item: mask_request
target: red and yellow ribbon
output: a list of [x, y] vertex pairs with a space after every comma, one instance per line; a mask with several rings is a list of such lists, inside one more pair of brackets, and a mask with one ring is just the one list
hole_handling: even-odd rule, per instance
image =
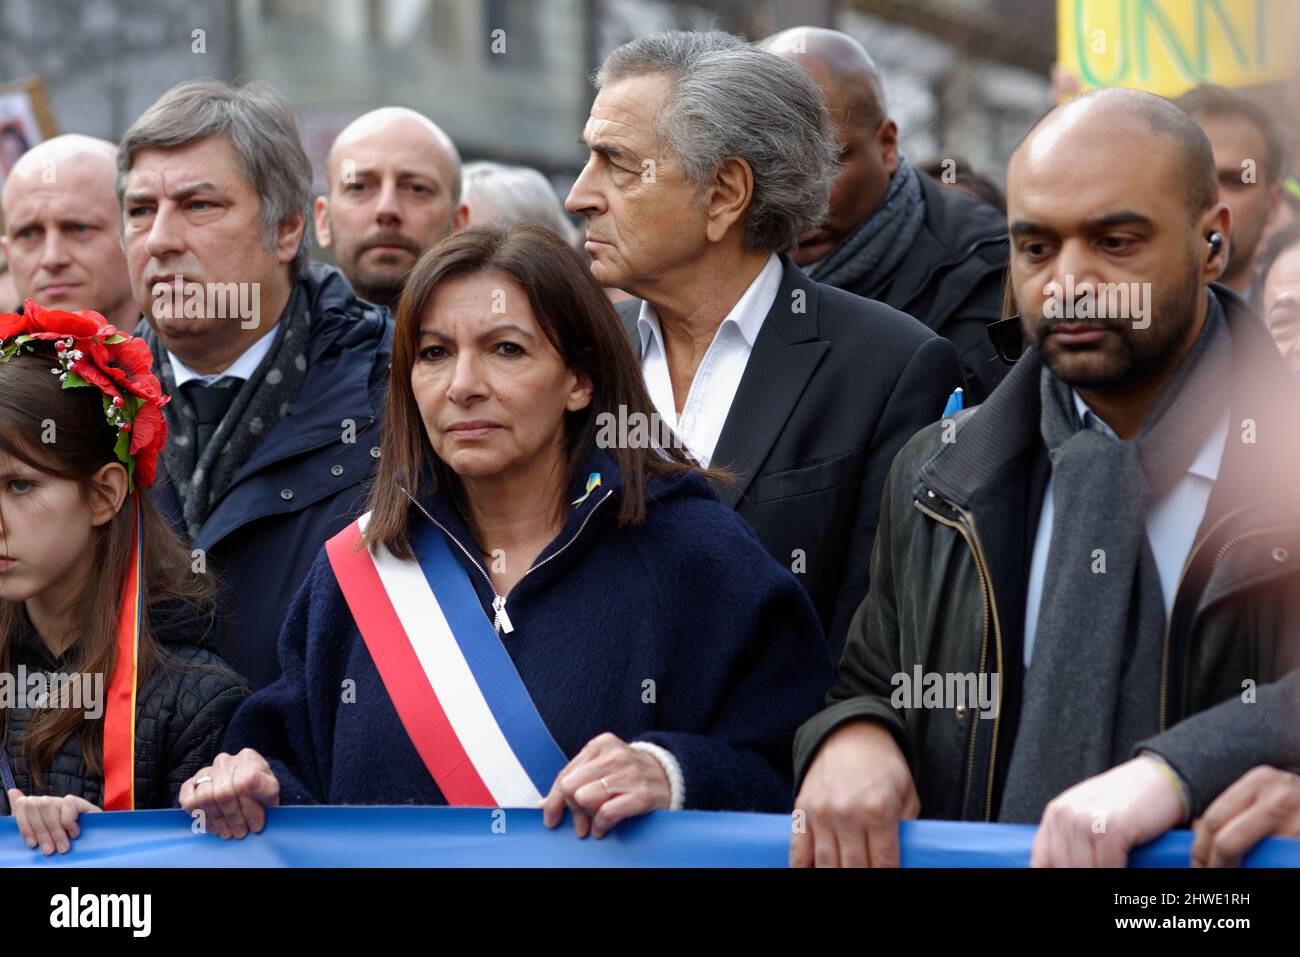
[[143, 579], [142, 518], [138, 498], [140, 491], [135, 491], [131, 498], [135, 514], [132, 555], [119, 616], [116, 640], [117, 653], [109, 687], [104, 719], [103, 753], [104, 769], [104, 809], [108, 811], [135, 809], [134, 772], [136, 702], [140, 639], [143, 614]]

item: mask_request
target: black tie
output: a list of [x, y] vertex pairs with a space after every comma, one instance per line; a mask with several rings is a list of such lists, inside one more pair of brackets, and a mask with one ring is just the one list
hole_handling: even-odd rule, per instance
[[196, 413], [197, 425], [195, 459], [196, 463], [202, 456], [203, 451], [224, 417], [239, 390], [242, 380], [227, 376], [219, 379], [210, 385], [205, 385], [195, 378], [186, 382], [180, 387]]

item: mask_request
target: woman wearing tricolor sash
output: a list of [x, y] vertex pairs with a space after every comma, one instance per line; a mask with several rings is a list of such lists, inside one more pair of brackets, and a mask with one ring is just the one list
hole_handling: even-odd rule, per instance
[[147, 494], [167, 431], [160, 409], [166, 400], [150, 368], [151, 354], [142, 340], [120, 334], [97, 313], [48, 310], [29, 300], [21, 314], [0, 315], [0, 783], [0, 813], [13, 815], [26, 845], [46, 855], [70, 850], [82, 812], [176, 807], [182, 784], [217, 753], [225, 726], [249, 690], [209, 643], [214, 614], [209, 584]]
[[209, 830], [225, 838], [262, 830], [266, 806], [281, 803], [454, 805], [541, 808], [550, 827], [570, 813], [579, 836], [601, 836], [620, 820], [660, 809], [787, 811], [791, 804], [791, 741], [799, 722], [818, 709], [832, 674], [814, 608], [793, 576], [768, 556], [746, 523], [716, 499], [704, 474], [660, 425], [616, 313], [578, 255], [546, 229], [521, 225], [460, 231], [427, 252], [410, 274], [399, 306], [379, 468], [366, 514], [325, 546], [293, 604], [280, 638], [281, 679], [251, 696], [233, 718], [221, 755], [182, 788], [182, 807], [204, 811]]

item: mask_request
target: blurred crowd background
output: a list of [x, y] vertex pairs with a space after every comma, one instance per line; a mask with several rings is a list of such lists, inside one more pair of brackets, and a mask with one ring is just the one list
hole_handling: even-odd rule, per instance
[[[577, 139], [595, 95], [588, 76], [609, 52], [634, 37], [671, 29], [722, 29], [756, 39], [795, 25], [832, 27], [858, 37], [880, 66], [903, 152], [920, 167], [953, 158], [1000, 183], [1014, 147], [1030, 124], [1083, 77], [1083, 85], [1136, 85], [1172, 97], [1206, 79], [1241, 87], [1292, 129], [1300, 127], [1300, 85], [1294, 67], [1300, 3], [1294, 0], [885, 0], [2, 0], [0, 15], [0, 178], [25, 145], [56, 133], [78, 132], [114, 140], [165, 90], [187, 79], [265, 80], [284, 93], [297, 109], [302, 137], [322, 190], [325, 154], [337, 133], [358, 115], [380, 104], [406, 105], [432, 118], [454, 139], [466, 161], [489, 160], [531, 166], [546, 175], [563, 198], [587, 156]], [[1076, 47], [1090, 51], [1092, 69], [1056, 65]], [[1122, 36], [1100, 36], [1096, 26], [1123, 23]], [[331, 261], [330, 251], [316, 248], [313, 257]], [[1239, 75], [1224, 78], [1224, 64]]]

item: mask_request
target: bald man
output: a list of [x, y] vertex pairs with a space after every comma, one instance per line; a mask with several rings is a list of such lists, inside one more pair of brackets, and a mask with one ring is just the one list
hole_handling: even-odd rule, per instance
[[854, 620], [827, 708], [800, 729], [795, 746], [798, 798], [808, 826], [791, 841], [791, 861], [799, 865], [897, 865], [899, 819], [917, 817], [1038, 823], [1033, 865], [1124, 866], [1130, 849], [1194, 819], [1231, 783], [1256, 765], [1300, 765], [1300, 715], [1295, 668], [1300, 658], [1300, 509], [1296, 500], [1299, 388], [1255, 313], [1218, 279], [1227, 265], [1228, 207], [1219, 201], [1213, 151], [1196, 121], [1164, 99], [1132, 90], [1104, 90], [1079, 96], [1046, 116], [1016, 150], [1007, 173], [1012, 285], [1030, 348], [984, 404], [920, 432], [896, 456], [885, 491], [875, 549], [871, 590]]
[[9, 265], [19, 302], [29, 298], [44, 306], [70, 310], [89, 309], [99, 312], [125, 333], [134, 329], [141, 313], [134, 300], [118, 228], [118, 206], [116, 198], [116, 146], [108, 141], [70, 133], [47, 140], [26, 152], [6, 177], [1, 202], [5, 231], [0, 241]]
[[407, 273], [425, 250], [467, 223], [468, 210], [461, 197], [461, 160], [454, 143], [435, 123], [411, 109], [387, 106], [361, 116], [338, 134], [327, 157], [328, 194], [315, 199], [315, 236], [322, 247], [334, 249], [338, 265], [361, 298], [396, 309]]
[[814, 279], [888, 304], [917, 318], [957, 347], [966, 379], [966, 405], [981, 401], [1006, 372], [986, 331], [988, 324], [1001, 318], [1004, 273], [1007, 260], [1006, 222], [1001, 213], [959, 191], [942, 189], [934, 180], [912, 169], [898, 147], [898, 128], [888, 114], [883, 83], [873, 60], [857, 40], [842, 32], [799, 26], [767, 38], [762, 45], [802, 66], [819, 86], [836, 125], [842, 163], [831, 190], [828, 215], [819, 228], [802, 236], [791, 257]]

